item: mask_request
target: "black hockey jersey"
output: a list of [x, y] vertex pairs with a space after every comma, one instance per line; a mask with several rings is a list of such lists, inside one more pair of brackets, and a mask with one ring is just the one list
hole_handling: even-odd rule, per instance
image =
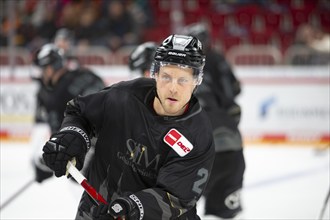
[[239, 80], [235, 76], [230, 66], [225, 59], [223, 55], [211, 49], [206, 52], [206, 63], [204, 69], [203, 83], [199, 87], [196, 93], [196, 97], [197, 97], [201, 105], [207, 112], [211, 120], [214, 129], [217, 129], [218, 127], [225, 126], [232, 130], [236, 131], [240, 120], [241, 108], [235, 101], [236, 96], [241, 93], [241, 88]]
[[37, 105], [35, 119], [36, 122], [45, 122], [49, 124], [52, 133], [59, 129], [64, 117], [64, 112], [66, 107], [66, 103], [75, 97], [79, 95], [86, 95], [95, 92], [99, 91], [105, 87], [105, 85], [101, 78], [96, 75], [88, 69], [80, 68], [73, 71], [67, 71], [52, 88], [48, 88], [40, 82], [40, 87], [37, 93]]
[[[235, 76], [229, 64], [226, 60], [224, 56], [216, 51], [210, 49], [206, 53], [206, 57], [207, 57], [205, 65], [204, 70], [203, 82], [197, 91], [197, 96], [203, 104], [205, 99], [206, 105], [202, 104], [203, 108], [211, 109], [216, 108], [216, 109], [221, 108], [227, 110], [235, 101], [236, 97], [241, 91], [240, 83]], [[200, 99], [204, 100], [202, 101]]]
[[[98, 93], [76, 98], [70, 102], [66, 110], [66, 116], [61, 127], [72, 126], [80, 127], [88, 133], [98, 137], [95, 147], [95, 156], [89, 171], [88, 180], [109, 202], [119, 196], [133, 194], [141, 201], [140, 214], [143, 213], [143, 219], [177, 219], [181, 215], [192, 211], [196, 212], [195, 207], [197, 201], [202, 194], [207, 183], [213, 162], [214, 154], [214, 147], [210, 122], [194, 96], [190, 99], [188, 112], [180, 116], [170, 117], [157, 115], [153, 109], [152, 104], [155, 97], [155, 79], [140, 78], [135, 80], [118, 83], [109, 87]], [[87, 194], [83, 194], [77, 214], [77, 219], [92, 219], [90, 212], [93, 208], [93, 204]]]

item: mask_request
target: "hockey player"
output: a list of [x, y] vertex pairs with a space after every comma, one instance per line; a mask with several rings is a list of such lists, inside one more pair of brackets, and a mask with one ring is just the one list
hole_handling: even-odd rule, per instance
[[58, 49], [59, 54], [64, 58], [64, 64], [68, 70], [75, 70], [79, 68], [81, 64], [80, 63], [77, 57], [73, 54], [74, 36], [73, 32], [66, 28], [62, 28], [58, 30], [57, 31], [54, 38], [54, 44]]
[[149, 41], [141, 44], [136, 47], [132, 52], [129, 57], [129, 68], [132, 72], [137, 71], [138, 71], [140, 76], [149, 77], [150, 77], [150, 70], [154, 57], [155, 52], [157, 48], [157, 44], [154, 42]]
[[242, 139], [238, 126], [240, 119], [240, 107], [235, 103], [235, 98], [240, 92], [240, 84], [233, 73], [229, 65], [226, 61], [223, 55], [211, 48], [211, 40], [209, 34], [208, 27], [202, 23], [194, 23], [184, 28], [182, 32], [196, 37], [203, 43], [206, 56], [206, 61], [204, 69], [204, 79], [203, 83], [197, 90], [196, 95], [202, 106], [208, 114], [212, 123], [215, 147], [216, 151], [214, 164], [211, 176], [205, 192], [205, 213], [207, 217], [216, 219], [216, 217], [225, 218], [233, 218], [239, 214], [242, 210], [240, 194], [243, 184], [243, 177], [245, 169], [245, 164]]
[[67, 162], [75, 158], [77, 162], [76, 167], [81, 169], [85, 155], [90, 145], [90, 136], [98, 136], [95, 148], [95, 159], [92, 161], [89, 174], [87, 178], [91, 185], [104, 196], [110, 205], [96, 205], [87, 193], [83, 193], [78, 209], [76, 219], [113, 219], [119, 217], [132, 220], [141, 219], [187, 219], [191, 220], [200, 219], [196, 213], [196, 203], [202, 194], [207, 183], [214, 156], [214, 147], [210, 122], [193, 94], [194, 90], [201, 84], [205, 59], [200, 41], [195, 37], [179, 35], [171, 35], [157, 48], [151, 73], [152, 78], [141, 77], [136, 79], [115, 84], [98, 93], [86, 96], [77, 97], [68, 103], [64, 120], [59, 131], [54, 133], [43, 149], [43, 157], [47, 165], [54, 170], [57, 177], [65, 175]]
[[[36, 123], [47, 123], [49, 126], [52, 133], [58, 130], [64, 117], [64, 112], [66, 107], [66, 103], [73, 98], [79, 95], [85, 95], [102, 90], [105, 86], [103, 80], [90, 70], [86, 68], [79, 68], [75, 70], [68, 70], [64, 64], [65, 60], [61, 55], [58, 48], [53, 44], [46, 44], [39, 49], [35, 54], [34, 59], [34, 64], [43, 70], [40, 79], [40, 86], [37, 95], [37, 105], [35, 119]], [[52, 176], [53, 172], [44, 165], [41, 155], [35, 155], [33, 162], [35, 169], [36, 177], [36, 181], [40, 182]]]

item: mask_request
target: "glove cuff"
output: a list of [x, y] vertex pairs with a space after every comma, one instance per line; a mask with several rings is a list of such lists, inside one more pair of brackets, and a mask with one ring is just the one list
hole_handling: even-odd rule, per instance
[[135, 203], [135, 207], [139, 210], [139, 220], [142, 220], [144, 216], [144, 208], [140, 200], [136, 195], [132, 194], [129, 197], [130, 200], [134, 203]]
[[84, 139], [86, 143], [87, 149], [89, 149], [91, 145], [91, 142], [89, 137], [84, 130], [81, 129], [77, 127], [73, 126], [68, 126], [63, 128], [59, 131], [61, 132], [66, 131], [72, 131], [76, 132]]

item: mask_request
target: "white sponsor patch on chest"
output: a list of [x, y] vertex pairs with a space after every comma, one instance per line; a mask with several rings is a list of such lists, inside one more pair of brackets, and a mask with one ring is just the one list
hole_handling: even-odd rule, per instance
[[193, 145], [191, 144], [187, 138], [186, 138], [179, 132], [175, 129], [171, 129], [164, 137], [163, 139], [166, 144], [167, 144], [174, 150], [182, 157], [186, 155], [193, 149]]

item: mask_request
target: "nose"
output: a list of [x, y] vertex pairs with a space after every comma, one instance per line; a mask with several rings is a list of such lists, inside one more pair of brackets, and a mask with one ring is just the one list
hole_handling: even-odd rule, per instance
[[173, 93], [177, 91], [177, 81], [176, 80], [172, 80], [170, 84], [170, 91]]

